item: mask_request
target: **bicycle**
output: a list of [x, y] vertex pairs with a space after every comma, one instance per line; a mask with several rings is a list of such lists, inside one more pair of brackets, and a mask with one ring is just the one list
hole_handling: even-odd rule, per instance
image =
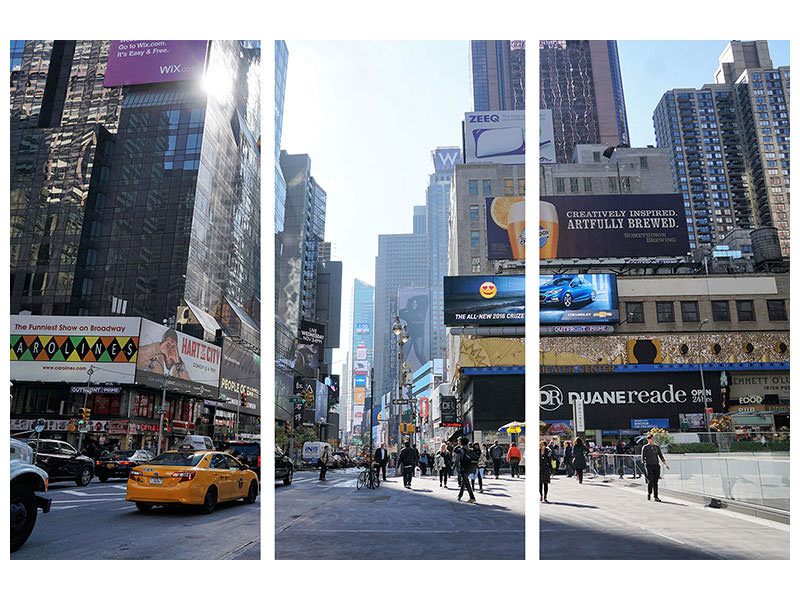
[[380, 487], [380, 478], [374, 464], [371, 464], [363, 469], [358, 476], [356, 486], [359, 490], [365, 485], [370, 489], [376, 489]]

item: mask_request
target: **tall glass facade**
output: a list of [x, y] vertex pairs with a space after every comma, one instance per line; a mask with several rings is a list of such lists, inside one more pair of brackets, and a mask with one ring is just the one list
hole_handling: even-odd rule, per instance
[[473, 98], [473, 110], [478, 111], [503, 110], [524, 110], [525, 70], [525, 44], [523, 40], [472, 40], [469, 47], [470, 53], [471, 83]]

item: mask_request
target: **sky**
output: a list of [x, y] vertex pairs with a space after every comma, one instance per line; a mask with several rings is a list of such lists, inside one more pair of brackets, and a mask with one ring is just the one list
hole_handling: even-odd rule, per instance
[[[698, 89], [704, 84], [713, 83], [715, 71], [719, 63], [719, 57], [730, 39], [713, 41], [618, 41], [618, 46], [631, 142], [632, 147], [655, 145], [655, 136], [652, 118], [653, 112], [664, 93], [669, 89], [681, 87], [692, 87]], [[789, 41], [769, 41], [770, 56], [775, 67], [789, 65]]]
[[333, 243], [333, 259], [343, 261], [341, 338], [336, 360], [341, 360], [349, 342], [349, 312], [354, 277], [373, 285], [379, 234], [412, 232], [413, 206], [424, 204], [428, 177], [433, 171], [431, 152], [436, 146], [460, 146], [463, 113], [472, 110], [467, 41], [425, 42], [287, 42], [289, 53], [281, 148], [292, 154], [307, 153], [311, 158], [311, 174], [327, 194], [325, 240]]

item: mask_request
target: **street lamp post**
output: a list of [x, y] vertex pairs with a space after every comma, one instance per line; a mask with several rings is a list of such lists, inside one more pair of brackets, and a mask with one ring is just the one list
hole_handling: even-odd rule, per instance
[[[93, 367], [91, 366], [87, 369], [88, 381], [88, 386], [84, 398], [84, 403], [83, 408], [86, 408], [88, 401], [88, 396], [90, 392], [91, 384], [91, 378], [94, 371]], [[82, 445], [83, 436], [84, 434], [83, 430], [79, 430], [79, 436], [78, 440], [77, 451], [80, 453]], [[84, 425], [88, 425], [88, 421], [87, 423]]]
[[[704, 410], [704, 422], [706, 426], [706, 430], [710, 440], [711, 439], [710, 424], [708, 416], [707, 406], [706, 389], [704, 381], [703, 364], [703, 360], [701, 350], [701, 346], [698, 340], [698, 358], [700, 371], [703, 400]], [[698, 329], [698, 331], [702, 330], [703, 325], [709, 322], [709, 318], [704, 318]]]
[[399, 465], [399, 456], [401, 448], [402, 436], [401, 428], [402, 424], [401, 413], [402, 413], [401, 402], [403, 398], [403, 345], [408, 342], [409, 336], [407, 332], [406, 326], [402, 324], [398, 314], [392, 326], [392, 332], [396, 335], [398, 343], [398, 416], [397, 443], [397, 456]]

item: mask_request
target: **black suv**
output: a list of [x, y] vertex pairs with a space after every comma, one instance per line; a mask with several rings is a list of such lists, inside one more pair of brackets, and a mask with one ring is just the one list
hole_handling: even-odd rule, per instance
[[275, 446], [275, 481], [283, 480], [284, 485], [291, 485], [293, 477], [293, 473], [294, 467], [289, 457], [285, 455], [277, 444]]
[[79, 486], [85, 486], [89, 484], [94, 475], [94, 461], [89, 457], [81, 454], [69, 444], [60, 440], [32, 439], [27, 441], [36, 453], [35, 464], [48, 473], [50, 482], [73, 480]]
[[256, 473], [260, 482], [260, 468], [261, 462], [260, 445], [260, 441], [225, 441], [221, 442], [217, 442], [217, 450], [230, 454], [249, 467], [248, 468]]

